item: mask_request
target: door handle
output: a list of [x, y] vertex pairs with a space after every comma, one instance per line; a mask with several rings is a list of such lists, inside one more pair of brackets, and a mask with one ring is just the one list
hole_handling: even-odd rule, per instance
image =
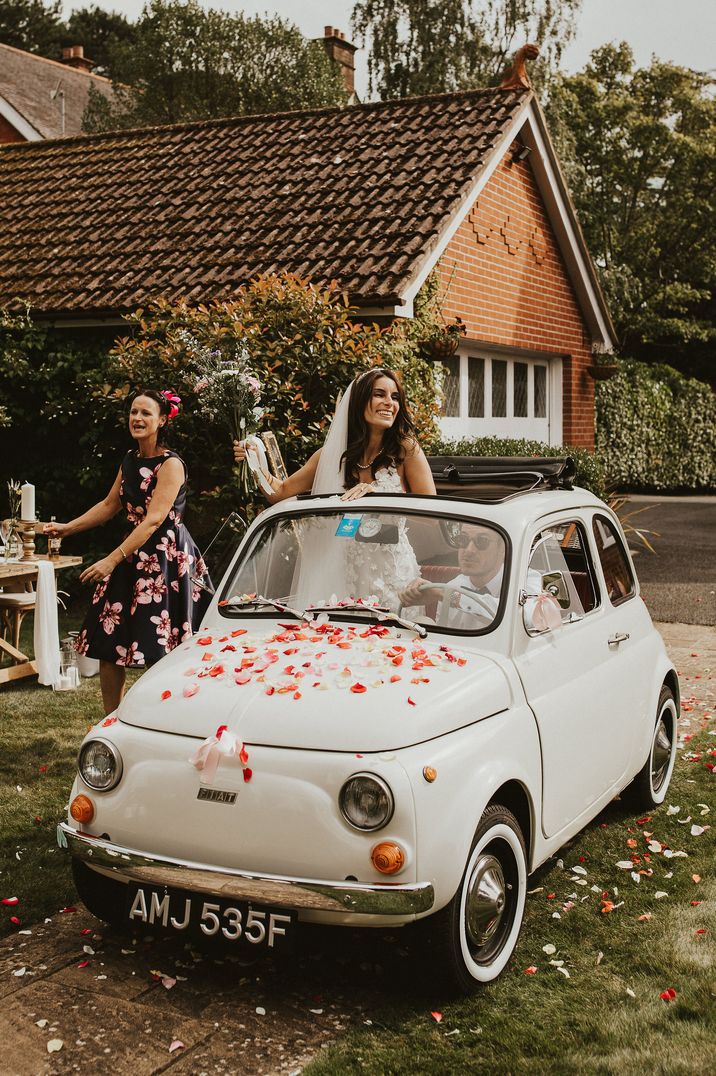
[[619, 632], [608, 638], [607, 642], [609, 647], [619, 645], [620, 643], [629, 639], [631, 634], [627, 633], [619, 633]]

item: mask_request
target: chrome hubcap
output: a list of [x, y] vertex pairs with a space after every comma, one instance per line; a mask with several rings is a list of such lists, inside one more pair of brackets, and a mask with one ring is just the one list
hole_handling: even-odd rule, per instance
[[652, 753], [652, 763], [651, 778], [653, 791], [658, 791], [664, 779], [670, 761], [672, 744], [667, 725], [663, 717], [659, 722], [655, 735]]
[[500, 861], [492, 855], [486, 854], [480, 857], [474, 867], [468, 883], [465, 907], [465, 921], [468, 938], [473, 945], [481, 948], [493, 939], [499, 928], [507, 902], [505, 879]]

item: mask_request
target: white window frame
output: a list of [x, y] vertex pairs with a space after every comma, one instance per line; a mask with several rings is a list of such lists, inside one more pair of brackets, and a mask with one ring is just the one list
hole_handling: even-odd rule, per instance
[[[451, 439], [485, 436], [532, 439], [552, 445], [562, 444], [562, 357], [548, 354], [496, 350], [462, 343], [454, 357], [459, 359], [459, 414], [455, 416], [440, 416], [439, 423], [442, 436]], [[485, 415], [480, 417], [468, 416], [468, 365], [471, 358], [484, 360], [485, 381], [484, 386]], [[507, 363], [506, 392], [506, 416], [492, 416], [492, 361], [503, 361]], [[514, 363], [525, 363], [528, 367], [528, 417], [514, 416]], [[534, 417], [534, 366], [546, 367], [546, 416], [541, 418]]]

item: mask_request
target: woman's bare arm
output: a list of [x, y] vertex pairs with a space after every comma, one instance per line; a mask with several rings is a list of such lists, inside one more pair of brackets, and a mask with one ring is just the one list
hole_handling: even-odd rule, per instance
[[421, 447], [415, 441], [411, 441], [405, 446], [405, 455], [403, 463], [404, 477], [404, 482], [407, 492], [418, 494], [436, 495], [436, 489], [428, 461]]
[[[264, 474], [273, 491], [271, 496], [265, 495], [270, 504], [274, 504], [286, 499], [311, 490], [321, 452], [319, 448], [300, 469], [283, 481], [272, 475]], [[246, 453], [242, 442], [234, 441], [234, 455], [236, 462], [240, 462], [246, 458]]]
[[95, 582], [107, 577], [122, 560], [127, 558], [144, 544], [165, 520], [174, 502], [184, 480], [184, 469], [182, 463], [174, 457], [169, 457], [161, 467], [158, 473], [155, 489], [148, 504], [145, 517], [112, 553], [91, 565], [81, 573], [80, 579], [84, 582]]

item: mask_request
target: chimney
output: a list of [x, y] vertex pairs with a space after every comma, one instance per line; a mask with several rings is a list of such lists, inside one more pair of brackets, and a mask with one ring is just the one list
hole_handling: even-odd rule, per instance
[[73, 68], [90, 73], [94, 66], [94, 61], [84, 56], [84, 49], [82, 45], [75, 45], [63, 48], [62, 63]]
[[344, 33], [334, 27], [327, 25], [324, 30], [323, 44], [329, 59], [334, 63], [338, 65], [341, 73], [346, 91], [350, 99], [355, 99], [355, 70], [354, 55], [358, 47], [347, 41]]

